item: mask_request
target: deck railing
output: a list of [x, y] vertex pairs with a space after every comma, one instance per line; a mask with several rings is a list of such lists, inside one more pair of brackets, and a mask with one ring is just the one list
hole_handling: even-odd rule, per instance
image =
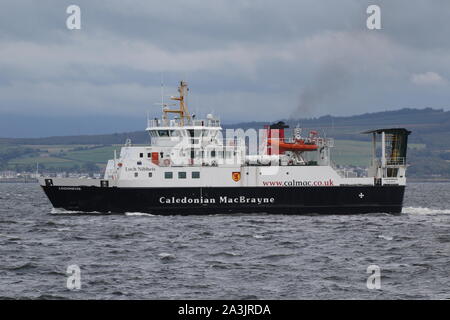
[[392, 158], [386, 158], [386, 165], [391, 165], [395, 166], [400, 165], [405, 165], [406, 161], [405, 157], [394, 157]]
[[[177, 127], [181, 126], [181, 121], [178, 119], [163, 120], [161, 119], [149, 119], [147, 123], [148, 127]], [[216, 119], [207, 119], [203, 120], [195, 120], [185, 121], [184, 124], [186, 126], [191, 126], [212, 127], [220, 127], [220, 120]]]

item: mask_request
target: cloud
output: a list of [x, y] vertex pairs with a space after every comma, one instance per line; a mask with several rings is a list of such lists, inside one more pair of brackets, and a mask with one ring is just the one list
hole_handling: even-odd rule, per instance
[[[63, 115], [84, 114], [145, 115], [147, 109], [155, 110], [152, 104], [160, 100], [159, 83], [163, 72], [168, 94], [175, 93], [177, 81], [187, 79], [191, 88], [190, 105], [197, 114], [214, 110], [228, 121], [262, 120], [289, 117], [298, 107], [311, 116], [327, 114], [341, 115], [407, 107], [447, 107], [450, 95], [441, 84], [450, 79], [450, 43], [447, 19], [450, 2], [438, 0], [424, 4], [420, 1], [380, 1], [383, 30], [370, 31], [365, 28], [366, 8], [370, 1], [343, 0], [338, 2], [331, 0], [285, 0], [278, 2], [262, 0], [220, 0], [214, 1], [192, 0], [160, 0], [150, 1], [110, 0], [107, 5], [99, 1], [76, 1], [82, 11], [82, 30], [70, 31], [65, 28], [66, 8], [72, 1], [18, 1], [6, 0], [0, 13], [0, 114], [56, 114]], [[432, 95], [425, 84], [436, 87]], [[440, 71], [422, 73], [424, 69]]]
[[414, 74], [411, 76], [411, 80], [414, 84], [419, 85], [434, 86], [438, 86], [445, 85], [449, 82], [448, 81], [442, 77], [442, 76], [435, 72], [424, 72], [426, 73]]

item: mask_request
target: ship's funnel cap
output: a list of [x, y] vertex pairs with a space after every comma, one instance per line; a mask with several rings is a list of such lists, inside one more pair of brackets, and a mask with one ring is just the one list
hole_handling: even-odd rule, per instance
[[286, 125], [283, 121], [279, 121], [279, 122], [272, 124], [268, 127], [271, 129], [282, 129], [289, 128], [289, 125]]
[[380, 134], [383, 132], [393, 134], [404, 134], [408, 135], [412, 132], [404, 128], [386, 128], [384, 129], [378, 129], [362, 132], [362, 134], [368, 134], [375, 133]]

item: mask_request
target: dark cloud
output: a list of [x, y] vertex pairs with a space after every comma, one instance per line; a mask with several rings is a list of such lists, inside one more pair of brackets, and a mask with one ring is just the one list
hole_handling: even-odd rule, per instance
[[382, 30], [370, 31], [366, 29], [366, 8], [373, 1], [347, 0], [289, 0], [277, 1], [247, 0], [166, 0], [143, 1], [120, 0], [98, 1], [77, 0], [82, 12], [82, 30], [70, 31], [65, 28], [66, 8], [74, 1], [28, 0], [17, 1], [5, 0], [0, 11], [0, 114], [45, 114], [72, 115], [79, 114], [144, 115], [149, 108], [155, 115], [159, 112], [152, 104], [160, 100], [160, 79], [163, 72], [168, 92], [174, 89], [179, 79], [187, 79], [191, 86], [190, 104], [193, 109], [206, 112], [216, 111], [227, 121], [263, 120], [293, 116], [299, 113], [315, 116], [326, 114], [340, 115], [405, 107], [442, 107], [448, 109], [450, 74], [450, 47], [448, 15], [450, 2], [443, 0], [377, 1], [382, 10]]
[[345, 94], [351, 91], [350, 88], [353, 77], [354, 76], [352, 70], [347, 65], [336, 62], [327, 62], [318, 71], [316, 76], [302, 89], [299, 98], [299, 102], [297, 107], [290, 117], [293, 119], [297, 119], [310, 117], [320, 112], [321, 106], [325, 103], [332, 104], [345, 98]]

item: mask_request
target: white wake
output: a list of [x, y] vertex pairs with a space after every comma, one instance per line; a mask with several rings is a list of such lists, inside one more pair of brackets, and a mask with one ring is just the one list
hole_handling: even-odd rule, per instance
[[425, 215], [444, 214], [450, 214], [450, 209], [438, 209], [422, 207], [403, 207], [402, 212], [402, 213], [406, 214], [417, 215]]
[[101, 212], [95, 211], [90, 212], [78, 211], [73, 211], [60, 208], [52, 208], [51, 212], [49, 213], [57, 215], [59, 214], [64, 215], [81, 214], [102, 214]]
[[155, 216], [153, 215], [148, 213], [136, 212], [126, 212], [125, 215], [128, 216]]

